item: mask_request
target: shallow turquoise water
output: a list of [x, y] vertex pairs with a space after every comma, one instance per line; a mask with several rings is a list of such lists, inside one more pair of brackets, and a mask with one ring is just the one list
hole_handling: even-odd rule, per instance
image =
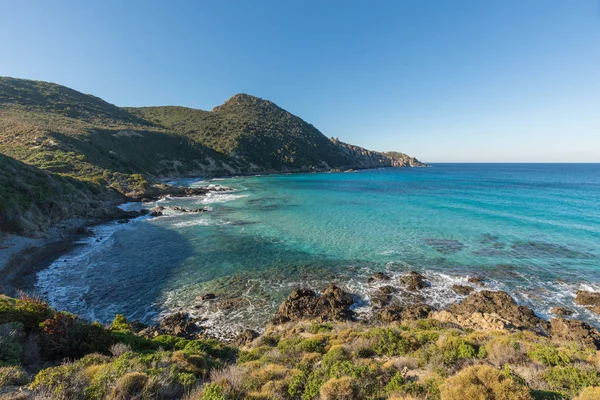
[[[572, 305], [576, 289], [600, 290], [600, 165], [484, 164], [438, 164], [431, 168], [370, 170], [351, 173], [302, 174], [236, 178], [216, 182], [180, 181], [180, 184], [200, 185], [219, 183], [236, 188], [236, 192], [200, 198], [161, 201], [161, 205], [210, 206], [211, 212], [189, 215], [175, 213], [163, 217], [139, 219], [125, 226], [112, 224], [98, 228], [98, 239], [62, 258], [39, 275], [38, 289], [55, 305], [106, 322], [117, 312], [150, 321], [158, 313], [184, 309], [208, 318], [207, 323], [219, 332], [232, 332], [243, 326], [260, 327], [293, 286], [308, 285], [317, 288], [336, 280], [357, 294], [357, 311], [368, 314], [369, 295], [376, 287], [366, 284], [367, 275], [384, 269], [396, 277], [412, 269], [424, 272], [433, 285], [424, 291], [425, 300], [439, 307], [459, 299], [449, 288], [454, 283], [465, 283], [468, 275], [485, 277], [487, 286], [506, 290], [544, 316], [552, 305]], [[232, 300], [227, 304], [210, 304], [195, 297], [210, 291]], [[579, 316], [597, 325], [595, 316], [578, 307]]]

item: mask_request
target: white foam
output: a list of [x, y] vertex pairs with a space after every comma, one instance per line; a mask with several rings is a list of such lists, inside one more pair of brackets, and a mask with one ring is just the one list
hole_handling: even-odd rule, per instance
[[209, 192], [200, 202], [203, 204], [219, 203], [231, 201], [242, 198], [248, 197], [248, 194], [239, 194], [225, 193]]
[[227, 221], [216, 220], [202, 219], [194, 219], [194, 220], [179, 222], [172, 225], [173, 227], [180, 228], [196, 226], [205, 226], [226, 225], [231, 224], [231, 222]]

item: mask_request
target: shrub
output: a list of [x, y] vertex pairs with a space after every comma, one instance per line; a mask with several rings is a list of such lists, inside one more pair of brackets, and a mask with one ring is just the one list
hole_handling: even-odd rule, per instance
[[130, 325], [127, 321], [125, 316], [121, 314], [116, 314], [114, 319], [111, 325], [111, 330], [116, 331], [128, 331], [132, 330]]
[[118, 357], [125, 353], [130, 352], [132, 351], [131, 346], [128, 345], [123, 343], [116, 343], [109, 348], [110, 353], [115, 357]]
[[301, 351], [306, 352], [310, 352], [323, 353], [325, 347], [323, 341], [315, 339], [303, 339], [298, 345], [298, 347]]
[[236, 365], [230, 365], [223, 368], [217, 369], [213, 369], [210, 374], [210, 378], [211, 382], [219, 383], [226, 382], [229, 387], [235, 392], [242, 392], [244, 388], [244, 383], [246, 378], [246, 374], [244, 370], [240, 367]]
[[543, 378], [551, 389], [559, 392], [566, 396], [574, 396], [585, 387], [592, 386], [600, 386], [600, 373], [598, 370], [589, 368], [582, 368], [575, 366], [556, 366], [549, 369], [543, 374]]
[[588, 387], [583, 390], [574, 400], [595, 400], [600, 399], [600, 387]]
[[211, 383], [204, 386], [199, 397], [192, 399], [195, 400], [229, 400], [233, 399], [233, 396], [229, 395], [223, 386], [217, 383]]
[[47, 303], [42, 300], [41, 299], [29, 296], [23, 293], [20, 293], [20, 297], [14, 304], [14, 312], [11, 321], [17, 321], [23, 323], [26, 331], [37, 331], [41, 323], [47, 319], [52, 317], [54, 313]]
[[501, 367], [507, 364], [518, 364], [526, 360], [525, 353], [522, 349], [520, 343], [509, 336], [500, 336], [492, 339], [484, 346], [480, 347], [480, 358], [486, 358], [493, 364], [499, 367]]
[[357, 392], [356, 388], [353, 383], [352, 379], [349, 377], [342, 377], [340, 378], [332, 378], [327, 381], [321, 386], [320, 391], [320, 395], [322, 400], [341, 400], [352, 399], [356, 398]]
[[535, 361], [548, 366], [564, 365], [569, 364], [572, 360], [568, 353], [555, 347], [551, 345], [540, 345], [535, 347], [530, 351], [527, 354], [531, 360]]
[[19, 367], [12, 367], [0, 367], [0, 387], [7, 386], [19, 386], [24, 385], [28, 383], [28, 378], [26, 373]]
[[312, 322], [310, 330], [310, 332], [314, 334], [330, 332], [333, 328], [331, 323], [320, 324], [316, 322]]
[[492, 367], [481, 365], [465, 368], [456, 375], [447, 379], [440, 387], [442, 400], [532, 400], [531, 396], [527, 387], [521, 384], [511, 377]]
[[395, 356], [406, 355], [411, 349], [411, 344], [409, 340], [402, 336], [402, 332], [396, 328], [375, 328], [367, 331], [367, 337], [371, 339], [372, 343], [372, 349], [377, 355]]
[[84, 391], [89, 384], [89, 379], [83, 374], [79, 370], [75, 364], [67, 363], [59, 366], [48, 368], [39, 372], [36, 376], [31, 386], [36, 392], [49, 393], [56, 399], [77, 399], [81, 398]]
[[118, 380], [108, 399], [113, 400], [128, 400], [140, 397], [149, 381], [149, 376], [143, 373], [137, 372], [132, 372], [127, 374], [126, 374]]
[[386, 386], [385, 388], [386, 392], [390, 393], [402, 391], [404, 386], [406, 382], [406, 379], [401, 372], [397, 372], [390, 380]]
[[23, 348], [21, 342], [23, 335], [19, 325], [14, 323], [7, 323], [0, 326], [0, 366], [5, 365], [17, 365], [20, 361]]
[[101, 326], [97, 324], [89, 324], [68, 313], [60, 312], [55, 314], [51, 319], [47, 319], [42, 325], [43, 329], [43, 349], [48, 357], [53, 359], [72, 358], [79, 358], [88, 353], [96, 352], [107, 353], [110, 346], [114, 340], [112, 336]]

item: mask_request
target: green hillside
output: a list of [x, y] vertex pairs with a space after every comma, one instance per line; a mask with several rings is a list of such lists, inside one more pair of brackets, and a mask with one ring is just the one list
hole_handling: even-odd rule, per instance
[[328, 138], [313, 126], [269, 101], [240, 93], [209, 112], [181, 107], [120, 108], [97, 97], [81, 93], [58, 84], [5, 77], [0, 77], [0, 154], [22, 162], [17, 169], [23, 171], [25, 184], [34, 188], [38, 183], [29, 183], [32, 174], [38, 176], [38, 172], [23, 169], [25, 164], [57, 174], [50, 177], [58, 182], [58, 174], [92, 184], [84, 188], [109, 187], [130, 198], [141, 199], [153, 182], [161, 178], [184, 176], [219, 176], [257, 173], [326, 171], [331, 169], [368, 168], [423, 165], [415, 159], [402, 154], [402, 160]]

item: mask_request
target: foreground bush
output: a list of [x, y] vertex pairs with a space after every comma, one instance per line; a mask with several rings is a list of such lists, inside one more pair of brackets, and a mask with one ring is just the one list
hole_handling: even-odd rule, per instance
[[466, 368], [460, 372], [455, 376], [448, 379], [440, 387], [442, 400], [532, 400], [529, 390], [526, 386], [518, 382], [505, 372], [504, 373], [492, 367], [484, 365], [479, 365]]

